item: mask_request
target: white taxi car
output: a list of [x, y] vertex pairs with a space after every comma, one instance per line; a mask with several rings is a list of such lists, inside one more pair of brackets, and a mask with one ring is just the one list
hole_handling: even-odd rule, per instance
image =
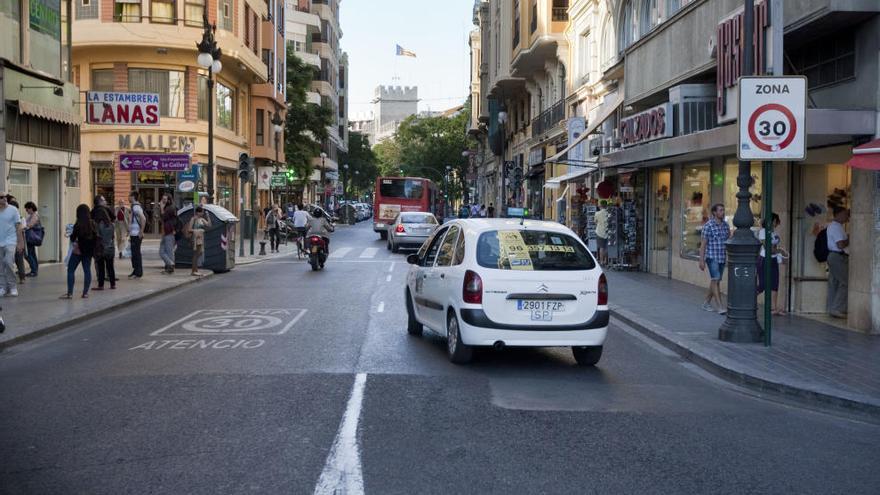
[[409, 334], [420, 335], [425, 327], [447, 337], [447, 349], [451, 362], [464, 363], [471, 360], [474, 346], [535, 346], [570, 346], [578, 365], [595, 365], [601, 357], [609, 319], [607, 281], [594, 257], [570, 229], [553, 222], [513, 219], [459, 219], [444, 224], [423, 245], [417, 254], [410, 255], [407, 260], [410, 265], [405, 292]]

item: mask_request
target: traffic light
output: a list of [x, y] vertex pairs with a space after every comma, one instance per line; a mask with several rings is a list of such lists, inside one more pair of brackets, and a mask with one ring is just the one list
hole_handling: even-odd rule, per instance
[[295, 180], [296, 176], [294, 170], [290, 168], [287, 168], [285, 172], [285, 176], [288, 183], [292, 182]]
[[243, 181], [249, 180], [251, 174], [252, 164], [251, 159], [247, 152], [241, 152], [239, 156], [238, 165], [238, 174], [239, 178]]
[[522, 167], [516, 167], [513, 172], [513, 177], [514, 181], [518, 184], [522, 182], [523, 178], [523, 172]]

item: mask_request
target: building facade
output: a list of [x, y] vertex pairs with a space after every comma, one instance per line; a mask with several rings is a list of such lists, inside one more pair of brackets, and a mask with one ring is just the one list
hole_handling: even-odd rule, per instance
[[[159, 126], [137, 126], [84, 124], [82, 134], [84, 200], [100, 194], [112, 202], [126, 201], [130, 191], [137, 191], [148, 217], [147, 234], [155, 234], [159, 227], [158, 202], [164, 192], [172, 192], [181, 205], [194, 195], [179, 189], [176, 173], [154, 171], [144, 172], [121, 171], [119, 159], [121, 153], [189, 153], [192, 163], [202, 166], [198, 189], [207, 193], [208, 117], [208, 98], [212, 100], [214, 111], [214, 202], [241, 216], [250, 203], [250, 193], [246, 191], [243, 198], [237, 172], [239, 155], [243, 152], [254, 154], [260, 161], [275, 160], [274, 139], [266, 135], [269, 112], [283, 111], [284, 50], [277, 50], [284, 43], [277, 26], [283, 18], [283, 4], [253, 0], [209, 0], [189, 2], [94, 0], [86, 5], [77, 2], [74, 14], [73, 69], [75, 79], [84, 91], [154, 93], [159, 95]], [[207, 71], [198, 65], [196, 43], [202, 39], [204, 14], [216, 27], [215, 38], [222, 52], [222, 70], [214, 76], [214, 92], [209, 91]]]
[[[700, 231], [712, 204], [725, 204], [729, 221], [736, 209], [737, 78], [740, 74], [741, 0], [576, 0], [567, 5], [568, 21], [564, 31], [569, 52], [556, 52], [565, 69], [564, 117], [568, 133], [566, 145], [545, 151], [544, 216], [565, 222], [591, 243], [595, 236], [592, 216], [600, 202], [614, 208], [613, 240], [608, 250], [614, 267], [642, 270], [704, 286], [709, 282], [698, 266]], [[830, 210], [838, 205], [851, 208], [848, 318], [833, 323], [863, 332], [880, 333], [880, 266], [878, 214], [880, 179], [875, 172], [849, 167], [853, 147], [878, 135], [878, 42], [880, 5], [875, 2], [836, 2], [828, 0], [782, 0], [781, 11], [772, 12], [775, 0], [756, 1], [757, 74], [803, 75], [808, 79], [807, 154], [804, 162], [773, 163], [773, 206], [783, 222], [778, 232], [790, 257], [783, 266], [780, 291], [787, 310], [826, 321], [827, 267], [813, 258], [812, 249], [817, 234], [830, 220]], [[520, 127], [508, 96], [493, 102], [495, 96], [526, 93], [534, 100], [537, 92], [526, 73], [516, 67], [517, 43], [522, 43], [522, 13], [490, 0], [478, 2], [479, 22], [488, 93], [481, 115], [488, 127], [488, 141], [495, 155], [517, 163], [526, 143], [536, 135], [534, 118], [529, 135], [517, 136]], [[762, 221], [763, 181], [760, 163], [752, 163], [751, 202], [755, 232]], [[583, 129], [575, 139], [571, 129], [574, 117], [583, 117]], [[508, 112], [507, 126], [498, 123], [499, 108]], [[774, 34], [783, 33], [783, 47], [773, 46]], [[528, 182], [526, 195], [538, 194]], [[647, 129], [641, 122], [656, 122]]]
[[80, 141], [81, 117], [79, 89], [74, 82], [74, 73], [71, 61], [71, 10], [75, 3], [68, 0], [11, 0], [0, 3], [0, 126], [0, 189], [14, 195], [23, 214], [26, 202], [36, 203], [45, 231], [44, 243], [37, 251], [40, 261], [60, 261], [64, 255], [64, 226], [74, 221], [75, 208], [81, 201], [81, 194], [87, 175], [81, 166]]

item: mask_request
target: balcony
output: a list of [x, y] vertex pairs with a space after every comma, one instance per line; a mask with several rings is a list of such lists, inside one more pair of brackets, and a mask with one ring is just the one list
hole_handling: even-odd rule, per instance
[[549, 108], [540, 113], [532, 122], [532, 136], [539, 136], [544, 134], [553, 128], [565, 118], [565, 100], [559, 100]]

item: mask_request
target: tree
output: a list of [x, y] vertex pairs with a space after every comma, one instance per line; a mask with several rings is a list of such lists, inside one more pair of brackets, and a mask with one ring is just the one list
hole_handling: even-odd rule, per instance
[[373, 147], [373, 151], [376, 156], [379, 170], [381, 176], [399, 176], [401, 164], [401, 151], [399, 146], [395, 139], [391, 138], [380, 142]]
[[466, 132], [466, 127], [469, 116], [469, 109], [466, 104], [458, 113], [452, 116], [423, 117], [411, 116], [404, 120], [399, 127], [394, 140], [399, 150], [399, 162], [404, 174], [425, 177], [442, 183], [447, 176], [446, 166], [452, 167], [446, 192], [451, 200], [462, 196], [468, 202], [467, 176], [469, 160], [461, 155], [472, 143]]
[[321, 143], [328, 138], [328, 126], [332, 125], [332, 110], [322, 105], [317, 105], [307, 101], [306, 93], [310, 90], [315, 74], [315, 69], [301, 61], [295, 54], [291, 45], [287, 48], [287, 109], [285, 125], [285, 159], [286, 167], [294, 172], [295, 176], [301, 180], [304, 186], [313, 172], [312, 159], [321, 153]]
[[379, 174], [376, 155], [370, 147], [368, 137], [362, 133], [356, 132], [349, 132], [349, 139], [348, 152], [343, 154], [340, 162], [343, 167], [347, 164], [349, 169], [341, 171], [345, 174], [346, 184], [345, 196], [347, 196], [352, 188], [362, 191], [369, 190], [374, 183]]

